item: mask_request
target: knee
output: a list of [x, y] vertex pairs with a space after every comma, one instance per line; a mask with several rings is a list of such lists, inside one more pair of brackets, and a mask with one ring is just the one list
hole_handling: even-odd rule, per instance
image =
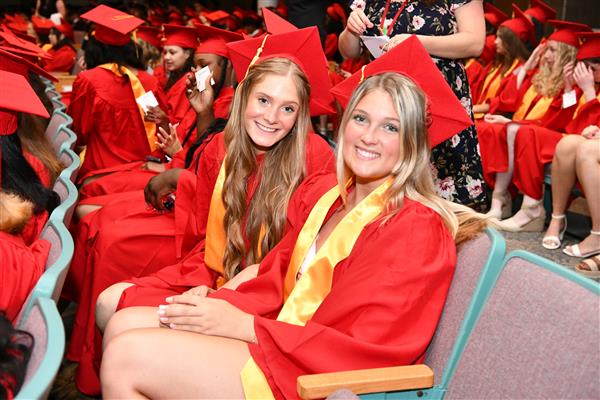
[[577, 146], [576, 155], [577, 162], [593, 161], [597, 161], [600, 157], [600, 140], [586, 140]]
[[98, 297], [96, 304], [96, 323], [100, 330], [104, 331], [109, 320], [115, 312], [122, 293], [127, 286], [123, 287], [124, 283], [117, 283], [104, 290]]
[[114, 339], [110, 343], [104, 350], [100, 370], [100, 377], [102, 388], [102, 392], [107, 394], [112, 392], [113, 387], [118, 387], [122, 386], [124, 382], [130, 382], [128, 372], [135, 370], [135, 366], [138, 364], [137, 359], [140, 353], [139, 348], [140, 344], [136, 337], [135, 333], [126, 333]]
[[578, 135], [567, 135], [561, 139], [556, 147], [555, 152], [555, 159], [562, 159], [568, 156], [574, 155], [576, 150], [578, 146], [581, 142], [583, 138]]

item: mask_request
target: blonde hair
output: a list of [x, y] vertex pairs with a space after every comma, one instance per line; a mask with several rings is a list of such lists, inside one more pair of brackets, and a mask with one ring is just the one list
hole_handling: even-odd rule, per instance
[[[224, 226], [227, 242], [224, 257], [224, 275], [228, 279], [234, 276], [244, 263], [248, 265], [260, 262], [267, 252], [277, 244], [282, 236], [286, 219], [288, 200], [305, 176], [306, 142], [310, 124], [309, 104], [310, 86], [302, 70], [293, 62], [285, 58], [271, 58], [254, 65], [249, 71], [245, 79], [238, 85], [232, 102], [231, 115], [224, 130], [224, 134], [227, 153], [225, 164], [226, 176], [223, 189], [222, 197], [225, 208]], [[300, 100], [296, 122], [291, 131], [265, 154], [263, 163], [257, 167], [256, 150], [245, 128], [244, 115], [250, 95], [255, 85], [261, 82], [270, 74], [286, 76], [293, 80]], [[253, 173], [256, 177], [257, 186], [250, 202], [247, 207], [247, 195], [251, 190], [248, 180]], [[245, 237], [250, 241], [249, 251], [246, 250]]]
[[564, 84], [563, 73], [563, 69], [566, 64], [575, 61], [577, 53], [577, 48], [563, 42], [555, 41], [557, 45], [556, 55], [554, 63], [550, 64], [546, 63], [541, 63], [538, 71], [533, 77], [532, 82], [535, 89], [538, 93], [546, 97], [555, 97], [563, 88]]
[[399, 211], [405, 198], [419, 202], [435, 211], [440, 216], [458, 244], [478, 234], [486, 225], [486, 217], [464, 206], [452, 203], [439, 197], [436, 192], [430, 162], [430, 152], [427, 129], [428, 124], [427, 101], [425, 94], [411, 79], [398, 73], [389, 72], [369, 77], [356, 88], [342, 117], [337, 152], [337, 175], [342, 197], [346, 201], [345, 182], [352, 177], [352, 173], [346, 165], [342, 155], [344, 137], [343, 133], [358, 103], [369, 93], [376, 90], [383, 91], [389, 95], [399, 117], [400, 123], [398, 134], [400, 138], [400, 149], [399, 159], [391, 174], [394, 181], [385, 193], [386, 209], [382, 222], [385, 222]]
[[15, 234], [20, 233], [30, 219], [33, 214], [33, 203], [23, 199], [15, 194], [9, 193], [2, 191], [0, 194], [0, 231]]

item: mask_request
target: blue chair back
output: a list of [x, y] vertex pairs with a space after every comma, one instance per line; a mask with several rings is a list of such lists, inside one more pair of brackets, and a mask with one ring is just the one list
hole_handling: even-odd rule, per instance
[[15, 400], [47, 399], [51, 388], [62, 361], [65, 348], [65, 333], [63, 323], [55, 303], [51, 299], [40, 297], [34, 302], [31, 311], [19, 328], [32, 334], [34, 338], [34, 345], [27, 369], [24, 383], [20, 391], [15, 395]]
[[67, 147], [68, 148], [62, 148], [59, 155], [59, 159], [65, 168], [60, 175], [65, 175], [73, 183], [75, 183], [81, 163], [80, 159], [74, 152], [74, 151]]
[[52, 146], [54, 149], [57, 155], [59, 155], [63, 148], [74, 149], [77, 138], [74, 132], [63, 124], [58, 129], [56, 133], [51, 142]]
[[48, 141], [52, 143], [54, 138], [58, 132], [60, 127], [63, 126], [69, 129], [73, 121], [71, 117], [65, 113], [61, 111], [57, 111], [55, 110], [52, 114], [50, 121], [45, 131], [45, 135]]
[[457, 364], [446, 394], [447, 399], [476, 398], [600, 398], [600, 383], [598, 372], [600, 361], [600, 347], [598, 341], [600, 318], [598, 307], [600, 296], [600, 284], [584, 277], [567, 268], [533, 254], [519, 250], [508, 254], [502, 268], [489, 272], [477, 289], [471, 317], [472, 328], [464, 332], [463, 338], [467, 343]]

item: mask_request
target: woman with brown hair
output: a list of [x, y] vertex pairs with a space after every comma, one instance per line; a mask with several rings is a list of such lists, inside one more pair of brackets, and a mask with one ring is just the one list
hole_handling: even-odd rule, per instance
[[[83, 287], [68, 357], [79, 360], [78, 387], [86, 393], [96, 393], [99, 389], [95, 368], [100, 356], [98, 323], [102, 329], [116, 308], [123, 290], [129, 287], [127, 299], [138, 304], [156, 305], [162, 303], [166, 293], [178, 293], [200, 284], [214, 286], [218, 277], [229, 279], [242, 269], [261, 260], [281, 238], [286, 228], [285, 210], [291, 194], [308, 174], [332, 168], [333, 157], [326, 142], [310, 132], [310, 114], [327, 112], [331, 101], [325, 60], [316, 31], [312, 28], [289, 33], [227, 44], [236, 55], [233, 62], [240, 83], [233, 100], [231, 115], [223, 133], [213, 136], [202, 152], [197, 171], [197, 182], [178, 182], [174, 198], [174, 218], [165, 218], [160, 213], [140, 213], [139, 219], [132, 215], [101, 228], [93, 238], [84, 270], [89, 272], [82, 281]], [[100, 298], [96, 321], [93, 313], [99, 293], [113, 283], [137, 277], [131, 283], [114, 285]], [[258, 49], [262, 51], [257, 59], [249, 66]], [[291, 52], [298, 64], [285, 57]], [[298, 48], [289, 51], [290, 43], [297, 43]], [[163, 210], [165, 205], [155, 204]]]

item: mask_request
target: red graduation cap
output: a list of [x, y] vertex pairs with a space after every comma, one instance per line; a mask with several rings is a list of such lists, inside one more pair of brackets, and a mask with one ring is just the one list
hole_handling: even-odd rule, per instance
[[60, 24], [55, 24], [54, 27], [56, 29], [64, 35], [71, 40], [73, 40], [74, 36], [74, 34], [73, 27], [67, 22], [63, 19], [61, 18]]
[[188, 48], [195, 49], [198, 44], [198, 34], [197, 29], [193, 27], [174, 25], [167, 24], [162, 27], [164, 28], [163, 33], [164, 34], [163, 41], [163, 46], [170, 45], [178, 46], [184, 48]]
[[31, 21], [33, 25], [35, 32], [39, 34], [46, 35], [50, 32], [50, 29], [54, 27], [54, 23], [49, 19], [36, 15], [31, 16]]
[[42, 68], [26, 59], [19, 56], [8, 51], [2, 50], [0, 47], [0, 70], [16, 73], [27, 78], [27, 72], [31, 72], [38, 75], [45, 77], [45, 78], [56, 82], [57, 80], [55, 77]]
[[6, 30], [19, 38], [23, 40], [31, 43], [37, 46], [37, 38], [23, 31], [15, 30], [13, 29], [8, 25], [5, 26], [9, 29]]
[[341, 22], [344, 26], [346, 26], [347, 18], [346, 14], [342, 6], [338, 3], [334, 3], [327, 7], [327, 15], [333, 20]]
[[373, 75], [388, 72], [396, 72], [406, 76], [421, 88], [428, 98], [428, 107], [431, 118], [431, 124], [428, 129], [430, 146], [432, 148], [473, 124], [469, 116], [419, 40], [413, 35], [382, 56], [368, 64], [351, 76], [334, 87], [331, 91], [342, 106], [346, 107], [355, 88], [365, 79]]
[[328, 64], [323, 51], [317, 29], [315, 26], [279, 34], [267, 34], [262, 37], [228, 43], [227, 46], [231, 60], [239, 83], [243, 80], [249, 68], [265, 59], [277, 57], [288, 58], [299, 66], [306, 76], [310, 84], [311, 89], [310, 110], [312, 115], [331, 114], [335, 112], [332, 106], [333, 98], [329, 91], [331, 85], [328, 75]]
[[506, 20], [499, 25], [510, 29], [522, 42], [527, 42], [532, 40], [534, 36], [534, 26], [530, 19], [528, 18], [518, 6], [513, 3], [512, 6], [514, 15], [512, 19]]
[[95, 23], [96, 27], [94, 35], [97, 40], [108, 45], [121, 46], [126, 45], [131, 39], [130, 33], [145, 22], [134, 16], [104, 5], [100, 5], [82, 15], [80, 17]]
[[262, 8], [262, 12], [267, 32], [273, 34], [277, 34], [299, 30], [297, 27], [281, 17], [279, 15], [267, 8]]
[[43, 50], [35, 44], [29, 41], [22, 39], [18, 37], [12, 32], [10, 30], [3, 27], [0, 31], [0, 38], [4, 39], [7, 45], [34, 53], [43, 58], [52, 58], [52, 56]]
[[[0, 136], [6, 136], [14, 134], [17, 130], [18, 126], [18, 112], [24, 112], [39, 115], [48, 119], [49, 115], [38, 97], [26, 79], [22, 75], [2, 70], [0, 70], [0, 80], [3, 84], [3, 90], [0, 91]], [[2, 179], [2, 154], [0, 151], [0, 188]]]
[[162, 45], [161, 40], [161, 35], [162, 33], [160, 29], [155, 27], [143, 25], [137, 28], [135, 32], [135, 36], [147, 42], [153, 46], [159, 49]]
[[555, 27], [555, 31], [548, 37], [548, 40], [552, 40], [564, 43], [579, 48], [580, 45], [578, 35], [577, 37], [577, 32], [592, 32], [591, 28], [585, 24], [559, 20], [548, 20], [547, 23]]
[[22, 75], [4, 70], [0, 70], [0, 79], [3, 83], [3, 90], [0, 91], [0, 135], [9, 135], [15, 133], [17, 126], [17, 112], [24, 112], [39, 115], [48, 119], [49, 115], [42, 103], [26, 79]]
[[196, 27], [200, 39], [200, 43], [197, 47], [195, 53], [206, 53], [215, 54], [226, 58], [230, 57], [226, 46], [227, 43], [236, 41], [243, 40], [243, 36], [241, 34], [205, 25], [201, 25]]
[[596, 58], [600, 57], [600, 32], [581, 32], [583, 33], [578, 33], [578, 37], [583, 40], [583, 42], [580, 47], [577, 56], [577, 60], [581, 61], [588, 59]]
[[218, 10], [213, 12], [207, 13], [204, 14], [205, 18], [212, 24], [218, 23], [226, 26], [229, 30], [233, 30], [237, 29], [238, 25], [237, 19], [234, 19], [231, 15], [226, 12], [222, 10]]
[[46, 53], [46, 56], [41, 56], [36, 53], [27, 50], [9, 46], [0, 45], [0, 49], [17, 55], [23, 58], [36, 65], [39, 65], [39, 59], [49, 60], [53, 60], [53, 57]]
[[485, 20], [496, 28], [498, 28], [501, 23], [509, 19], [508, 15], [501, 10], [490, 3], [486, 2], [484, 4], [484, 16]]
[[544, 24], [548, 21], [547, 20], [556, 18], [557, 13], [556, 10], [551, 7], [545, 3], [541, 0], [531, 0], [530, 4], [530, 8], [524, 11], [525, 14], [534, 18]]

